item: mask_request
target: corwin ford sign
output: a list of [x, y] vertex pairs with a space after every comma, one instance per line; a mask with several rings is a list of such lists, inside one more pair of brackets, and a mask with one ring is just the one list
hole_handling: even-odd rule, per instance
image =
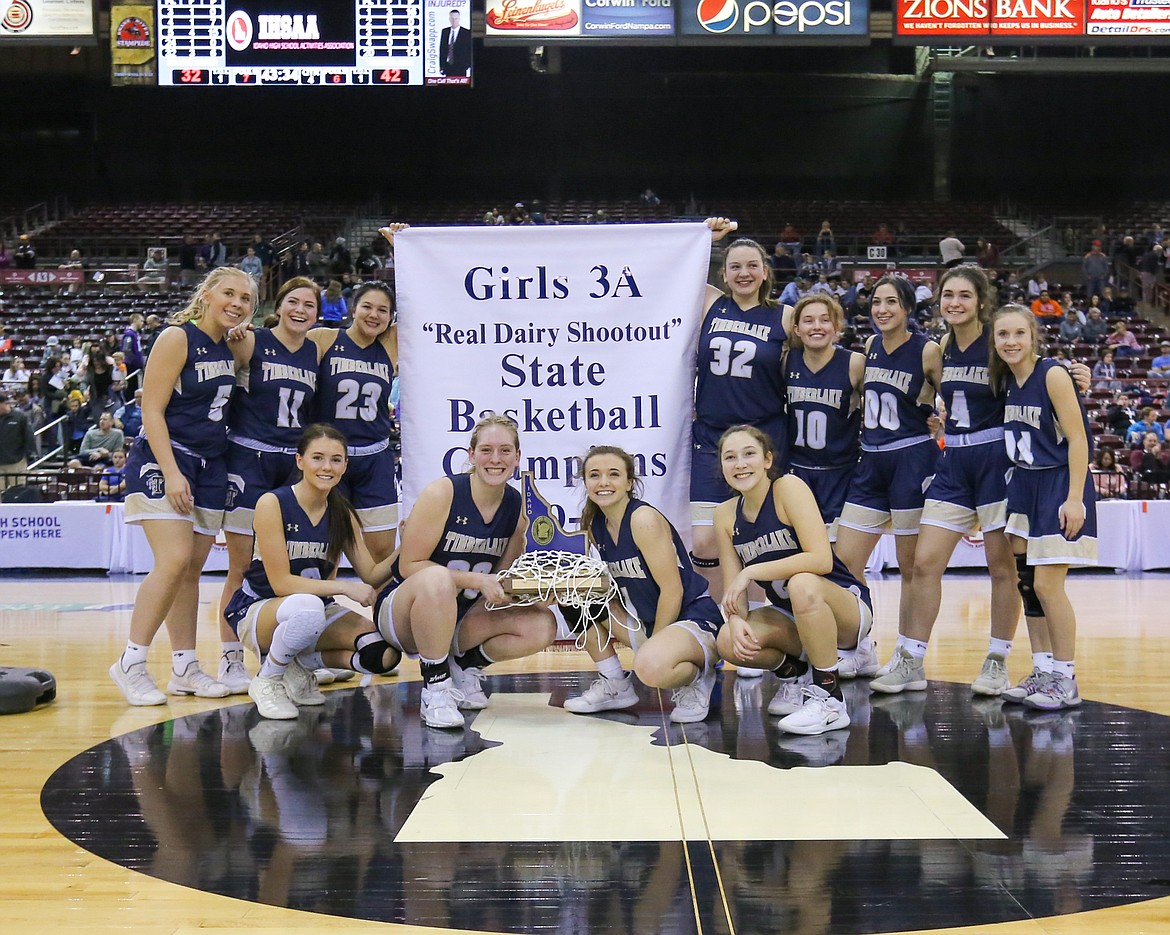
[[677, 0], [679, 34], [690, 37], [703, 37], [731, 41], [749, 39], [800, 41], [809, 38], [835, 40], [848, 39], [868, 41], [869, 0]]

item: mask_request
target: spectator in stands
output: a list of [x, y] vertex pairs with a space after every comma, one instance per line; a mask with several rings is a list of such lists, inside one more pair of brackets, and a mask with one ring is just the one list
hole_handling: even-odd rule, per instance
[[18, 245], [13, 258], [13, 264], [16, 269], [24, 269], [28, 270], [36, 268], [37, 254], [35, 247], [32, 243], [28, 234], [21, 234], [19, 238]]
[[239, 269], [249, 275], [259, 287], [263, 277], [264, 267], [253, 246], [247, 247], [245, 255], [241, 258], [237, 265]]
[[786, 222], [780, 234], [779, 240], [794, 257], [800, 255], [802, 242], [800, 233], [797, 230], [790, 222]]
[[870, 242], [875, 245], [892, 245], [894, 242], [894, 236], [885, 222], [879, 223], [877, 229], [870, 234]]
[[1095, 389], [1121, 390], [1122, 385], [1116, 378], [1116, 371], [1114, 361], [1114, 352], [1105, 348], [1100, 359], [1094, 365], [1092, 372]]
[[999, 261], [1000, 252], [996, 246], [983, 238], [978, 238], [976, 246], [976, 260], [978, 264], [986, 269], [994, 268], [998, 265]]
[[1110, 259], [1102, 251], [1102, 241], [1094, 240], [1088, 253], [1083, 257], [1082, 264], [1083, 287], [1086, 297], [1097, 295], [1101, 295], [1110, 273]]
[[1058, 334], [1058, 339], [1062, 344], [1072, 345], [1081, 341], [1083, 333], [1083, 328], [1075, 309], [1070, 308], [1065, 311], [1064, 317], [1061, 322]]
[[1136, 304], [1125, 285], [1120, 285], [1115, 291], [1115, 295], [1103, 297], [1103, 308], [1105, 301], [1109, 301], [1112, 307], [1104, 312], [1108, 317], [1118, 317], [1133, 318], [1136, 312]]
[[90, 416], [92, 420], [107, 407], [114, 376], [114, 362], [112, 357], [108, 355], [100, 342], [91, 342], [89, 351], [76, 373], [76, 377], [87, 389]]
[[1029, 302], [1030, 302], [1040, 297], [1041, 293], [1049, 289], [1049, 285], [1045, 276], [1042, 271], [1035, 271], [1027, 283], [1026, 295]]
[[16, 388], [26, 386], [29, 379], [29, 372], [26, 367], [24, 358], [19, 356], [13, 356], [7, 368], [0, 376], [0, 382], [5, 390], [10, 393], [15, 392]]
[[207, 242], [200, 251], [203, 262], [203, 267], [208, 270], [228, 265], [227, 255], [227, 248], [218, 232], [214, 232], [209, 235]]
[[115, 424], [122, 429], [125, 438], [131, 441], [138, 436], [142, 423], [142, 416], [141, 403], [143, 390], [139, 388], [134, 391], [132, 399], [114, 411], [113, 415]]
[[894, 242], [895, 248], [894, 252], [896, 257], [900, 257], [908, 255], [912, 252], [911, 247], [911, 235], [903, 219], [896, 223], [894, 230]]
[[781, 306], [787, 305], [794, 306], [802, 298], [811, 292], [811, 280], [806, 272], [802, 271], [797, 274], [796, 278], [787, 284], [781, 292], [779, 302]]
[[948, 268], [958, 265], [963, 261], [965, 246], [956, 236], [954, 231], [948, 231], [945, 237], [940, 241], [938, 246], [942, 264]]
[[183, 242], [178, 249], [179, 271], [179, 283], [182, 288], [189, 288], [195, 285], [199, 277], [201, 259], [198, 248], [194, 242], [192, 235], [188, 233], [183, 235]]
[[1126, 433], [1126, 443], [1132, 447], [1140, 447], [1147, 435], [1154, 435], [1159, 442], [1164, 442], [1164, 430], [1162, 425], [1156, 421], [1153, 407], [1146, 406], [1140, 410], [1138, 420], [1132, 423]]
[[817, 279], [810, 287], [809, 292], [830, 295], [834, 294], [833, 286], [830, 284], [828, 276], [823, 271], [817, 275]]
[[35, 454], [35, 441], [27, 414], [16, 409], [10, 396], [0, 389], [0, 490], [15, 484], [23, 483], [23, 478], [14, 478], [5, 475], [24, 474], [27, 470], [28, 459]]
[[84, 284], [84, 273], [88, 268], [88, 263], [84, 261], [79, 249], [72, 249], [66, 262], [59, 264], [59, 269], [74, 269], [82, 271], [82, 282], [76, 283], [70, 283], [62, 292], [69, 294], [74, 294], [80, 291]]
[[1131, 466], [1144, 482], [1156, 485], [1164, 485], [1170, 482], [1170, 452], [1163, 450], [1163, 439], [1153, 432], [1148, 432], [1142, 437], [1140, 447], [1131, 452], [1130, 459]]
[[329, 274], [329, 259], [320, 242], [314, 242], [307, 258], [309, 265], [309, 275], [319, 282], [327, 278]]
[[13, 255], [3, 238], [0, 238], [0, 270], [7, 269], [11, 267], [13, 263]]
[[57, 357], [50, 357], [43, 363], [40, 377], [42, 393], [45, 401], [44, 406], [47, 418], [54, 419], [61, 413], [65, 398], [65, 379], [62, 360]]
[[143, 327], [144, 319], [141, 313], [135, 312], [130, 315], [128, 324], [121, 336], [119, 343], [119, 349], [122, 354], [128, 373], [126, 392], [132, 392], [140, 383], [140, 375], [136, 373], [144, 367], [145, 363], [140, 333]]
[[1120, 282], [1125, 277], [1124, 272], [1127, 267], [1132, 268], [1136, 267], [1140, 253], [1135, 243], [1133, 236], [1127, 235], [1114, 247], [1112, 260], [1113, 274], [1116, 281]]
[[359, 248], [359, 252], [356, 264], [356, 273], [362, 279], [367, 280], [375, 278], [380, 270], [382, 269], [382, 265], [369, 246], [363, 246]]
[[1156, 243], [1144, 254], [1138, 262], [1138, 269], [1140, 277], [1142, 290], [1142, 302], [1149, 304], [1153, 302], [1154, 289], [1165, 268], [1165, 254], [1164, 249], [1160, 243]]
[[136, 282], [139, 289], [145, 291], [166, 289], [167, 279], [168, 262], [166, 256], [166, 251], [162, 248], [153, 248], [148, 251], [148, 255], [142, 266], [142, 273]]
[[[0, 322], [0, 353], [9, 353], [12, 349], [13, 343], [11, 338], [6, 335], [4, 323]], [[2, 311], [2, 307], [0, 307], [0, 311]]]
[[260, 260], [263, 268], [266, 271], [272, 267], [276, 256], [276, 247], [260, 233], [254, 233], [252, 240], [251, 247]]
[[1117, 464], [1114, 451], [1110, 448], [1102, 448], [1097, 453], [1096, 459], [1090, 470], [1098, 498], [1102, 499], [1125, 498], [1127, 491], [1126, 471]]
[[1015, 271], [1011, 271], [1002, 282], [998, 284], [998, 297], [1000, 305], [1019, 302], [1023, 299], [1024, 293], [1024, 288], [1020, 285], [1018, 275]]
[[69, 467], [109, 465], [113, 451], [123, 449], [125, 445], [124, 431], [114, 426], [113, 415], [109, 412], [102, 412], [97, 425], [88, 429], [81, 442], [76, 462], [70, 461]]
[[1082, 325], [1086, 322], [1086, 317], [1084, 312], [1074, 300], [1072, 292], [1066, 290], [1061, 293], [1060, 303], [1062, 308], [1062, 318], [1067, 312], [1072, 311]]
[[329, 270], [334, 277], [340, 277], [353, 271], [352, 256], [346, 245], [346, 238], [338, 236], [330, 251], [329, 256]]
[[1129, 331], [1125, 321], [1119, 321], [1114, 324], [1112, 332], [1106, 338], [1105, 343], [1114, 350], [1117, 359], [1142, 356], [1142, 348], [1138, 343], [1133, 332]]
[[99, 483], [99, 492], [97, 500], [101, 502], [122, 502], [125, 492], [125, 468], [126, 454], [123, 449], [117, 449], [111, 453], [110, 465], [103, 471]]
[[816, 239], [815, 250], [818, 257], [824, 256], [825, 252], [837, 253], [837, 248], [835, 238], [829, 220], [825, 219], [822, 223]]
[[329, 327], [340, 328], [348, 313], [347, 303], [342, 293], [342, 284], [337, 278], [329, 281], [328, 286], [322, 295], [320, 320], [322, 325]]
[[125, 385], [128, 372], [122, 351], [116, 351], [112, 354], [113, 364], [113, 376], [107, 408], [122, 406], [124, 400]]
[[796, 262], [782, 242], [776, 242], [773, 255], [769, 259], [774, 271], [774, 281], [778, 283], [786, 283], [791, 281], [795, 276], [797, 269]]
[[648, 188], [641, 194], [639, 199], [641, 204], [649, 206], [657, 206], [661, 204], [661, 198], [650, 188]]
[[[43, 398], [39, 396], [40, 376], [32, 375], [29, 381], [28, 387], [19, 389], [14, 395], [14, 405], [16, 409], [22, 412], [27, 416], [30, 428], [34, 436], [35, 455], [39, 457], [41, 450], [40, 438], [35, 434], [45, 423], [46, 419], [43, 404]], [[37, 396], [33, 396], [34, 385]]]
[[1130, 427], [1138, 417], [1135, 399], [1125, 392], [1121, 392], [1118, 396], [1106, 409], [1103, 421], [1113, 434], [1120, 436], [1124, 439]]
[[144, 322], [140, 332], [141, 350], [144, 360], [149, 357], [150, 351], [162, 328], [162, 322], [159, 316], [154, 314], [148, 314]]
[[831, 278], [840, 276], [842, 271], [842, 264], [833, 251], [826, 250], [817, 262], [818, 269], [826, 275]]
[[1031, 303], [1031, 309], [1034, 315], [1038, 318], [1057, 319], [1061, 318], [1063, 314], [1063, 310], [1060, 303], [1051, 298], [1048, 290], [1043, 290], [1038, 298]]
[[1153, 378], [1170, 378], [1170, 340], [1163, 340], [1160, 344], [1160, 354], [1153, 359], [1148, 375]]
[[929, 279], [922, 277], [915, 286], [915, 297], [916, 303], [915, 314], [924, 321], [929, 319], [932, 306], [934, 302], [934, 289]]

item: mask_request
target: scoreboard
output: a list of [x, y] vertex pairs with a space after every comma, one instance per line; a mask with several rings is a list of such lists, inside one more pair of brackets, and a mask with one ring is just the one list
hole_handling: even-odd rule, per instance
[[439, 35], [455, 12], [466, 13], [465, 23], [470, 21], [470, 0], [157, 0], [158, 84], [172, 86], [371, 86], [441, 84], [471, 84], [470, 61], [462, 73], [440, 68]]

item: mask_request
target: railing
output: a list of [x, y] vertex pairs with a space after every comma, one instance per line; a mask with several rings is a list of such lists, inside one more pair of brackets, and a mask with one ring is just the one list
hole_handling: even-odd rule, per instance
[[35, 471], [17, 472], [0, 474], [0, 502], [35, 502], [50, 503], [65, 500], [74, 501], [97, 500], [102, 496], [100, 487], [103, 469], [89, 469], [84, 468], [71, 470]]
[[[65, 446], [62, 440], [56, 448], [38, 458], [29, 466], [30, 470], [34, 470], [52, 459], [59, 454], [63, 454], [65, 450]], [[34, 437], [38, 437], [58, 426], [66, 420], [66, 416], [60, 416], [56, 419], [47, 423], [39, 428], [34, 432]]]
[[1010, 263], [1014, 265], [1029, 265], [1042, 266], [1054, 258], [1051, 248], [1052, 238], [1055, 229], [1050, 225], [1043, 228], [1002, 250], [1000, 254], [1000, 263]]
[[61, 194], [51, 199], [38, 203], [0, 220], [0, 238], [8, 241], [13, 247], [20, 234], [35, 232], [51, 223], [62, 219], [67, 216], [70, 210], [68, 200]]

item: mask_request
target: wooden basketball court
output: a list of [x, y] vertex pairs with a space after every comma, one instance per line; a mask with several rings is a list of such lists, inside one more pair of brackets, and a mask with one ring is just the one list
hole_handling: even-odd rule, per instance
[[[288, 723], [260, 722], [246, 695], [221, 700], [173, 699], [166, 707], [130, 709], [105, 672], [125, 641], [138, 578], [10, 576], [0, 584], [0, 665], [47, 668], [58, 678], [58, 700], [38, 710], [0, 718], [3, 869], [0, 890], [6, 931], [170, 933], [267, 930], [698, 933], [969, 931], [1007, 935], [1124, 935], [1170, 931], [1170, 762], [1170, 576], [1085, 573], [1069, 579], [1079, 619], [1078, 676], [1085, 706], [1069, 714], [1037, 715], [974, 699], [966, 689], [986, 651], [989, 588], [981, 575], [949, 575], [944, 582], [944, 608], [927, 661], [930, 692], [871, 699], [864, 681], [848, 686], [852, 728], [819, 738], [780, 736], [764, 710], [775, 683], [724, 677], [722, 705], [703, 725], [665, 725], [656, 695], [644, 690], [642, 706], [614, 717], [572, 717], [558, 705], [592, 678], [584, 653], [554, 652], [488, 670], [493, 702], [461, 734], [423, 729], [417, 714], [417, 668], [408, 660], [397, 677], [330, 687], [327, 707]], [[873, 583], [879, 656], [886, 657], [896, 628], [897, 578]], [[210, 615], [223, 579], [204, 579], [200, 653], [206, 669], [218, 658]], [[1009, 667], [1017, 679], [1031, 666], [1023, 625]], [[169, 649], [161, 638], [152, 650], [150, 670], [162, 677]]]

